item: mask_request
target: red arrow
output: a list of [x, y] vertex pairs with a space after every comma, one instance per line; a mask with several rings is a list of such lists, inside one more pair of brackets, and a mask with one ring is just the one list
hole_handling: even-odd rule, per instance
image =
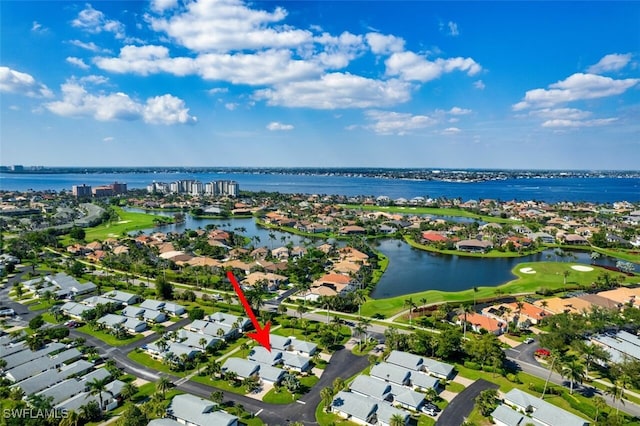
[[266, 323], [264, 328], [261, 327], [239, 284], [231, 271], [227, 271], [227, 276], [234, 288], [242, 305], [244, 308], [256, 331], [255, 333], [247, 333], [247, 336], [257, 341], [261, 345], [271, 352], [270, 335], [270, 322]]

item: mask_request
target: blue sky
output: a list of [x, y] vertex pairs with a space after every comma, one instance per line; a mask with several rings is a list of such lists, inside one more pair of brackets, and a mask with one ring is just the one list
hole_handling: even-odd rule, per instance
[[159, 0], [148, 2], [0, 1], [0, 163], [54, 166], [310, 166], [441, 167], [587, 169], [638, 169], [640, 150], [640, 2], [573, 2], [275, 1], [205, 0], [193, 1]]

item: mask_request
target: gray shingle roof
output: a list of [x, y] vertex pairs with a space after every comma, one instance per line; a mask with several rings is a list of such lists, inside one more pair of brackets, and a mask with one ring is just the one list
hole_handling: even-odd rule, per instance
[[259, 369], [258, 363], [251, 361], [238, 358], [231, 357], [226, 360], [222, 367], [222, 371], [231, 371], [236, 373], [239, 377], [243, 378], [247, 378], [256, 373]]
[[393, 364], [382, 362], [375, 365], [371, 368], [370, 375], [381, 379], [390, 381], [390, 382], [402, 385], [406, 383], [410, 376], [410, 371], [406, 369]]
[[331, 405], [332, 411], [339, 411], [363, 421], [368, 422], [368, 421], [377, 409], [377, 405], [374, 400], [351, 392], [340, 391], [334, 398]]
[[404, 417], [405, 423], [410, 415], [407, 411], [394, 407], [386, 403], [382, 402], [378, 404], [376, 414], [377, 420], [383, 424], [389, 425], [391, 422], [391, 417], [398, 414]]
[[280, 361], [283, 356], [283, 352], [277, 350], [267, 351], [263, 346], [257, 346], [252, 348], [247, 357], [250, 360], [270, 365], [274, 365]]
[[391, 385], [385, 381], [364, 375], [358, 375], [351, 384], [350, 389], [355, 392], [378, 399], [384, 399], [391, 391]]
[[405, 352], [394, 350], [390, 354], [386, 360], [386, 362], [393, 364], [413, 370], [419, 370], [423, 364], [423, 358], [417, 355]]
[[260, 365], [259, 373], [260, 379], [275, 383], [280, 381], [285, 373], [285, 371], [279, 368], [271, 366], [264, 364]]
[[17, 366], [31, 361], [38, 358], [43, 357], [53, 352], [61, 349], [66, 346], [61, 343], [55, 342], [49, 344], [42, 348], [36, 351], [25, 350], [20, 352], [18, 352], [4, 358], [6, 362], [5, 370], [13, 368]]
[[545, 424], [553, 425], [574, 426], [584, 426], [589, 422], [581, 418], [534, 396], [518, 389], [513, 389], [505, 395], [504, 399], [505, 403], [518, 406], [524, 409], [531, 406], [533, 410], [531, 417]]
[[202, 426], [216, 425], [223, 426], [234, 424], [238, 418], [223, 411], [212, 411], [216, 405], [215, 403], [189, 394], [177, 395], [172, 400], [167, 412], [178, 419], [184, 420], [191, 424]]

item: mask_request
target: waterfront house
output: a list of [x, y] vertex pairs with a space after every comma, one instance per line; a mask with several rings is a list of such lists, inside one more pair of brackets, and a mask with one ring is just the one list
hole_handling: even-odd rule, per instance
[[488, 251], [493, 248], [493, 244], [489, 241], [485, 240], [470, 239], [472, 240], [463, 240], [459, 241], [455, 244], [457, 251], [462, 251], [476, 253], [484, 253]]

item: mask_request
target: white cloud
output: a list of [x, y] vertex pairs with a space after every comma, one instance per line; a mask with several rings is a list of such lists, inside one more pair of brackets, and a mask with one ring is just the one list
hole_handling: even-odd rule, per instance
[[96, 85], [100, 85], [105, 84], [109, 81], [107, 77], [95, 75], [87, 75], [89, 76], [84, 76], [76, 80], [82, 84], [87, 83]]
[[268, 130], [273, 131], [289, 131], [294, 129], [294, 126], [290, 124], [286, 124], [278, 122], [270, 122], [266, 127]]
[[188, 114], [188, 110], [184, 105], [184, 101], [171, 95], [166, 95], [149, 98], [144, 104], [132, 99], [126, 94], [121, 92], [106, 94], [102, 93], [96, 94], [91, 94], [81, 85], [74, 81], [69, 81], [61, 86], [62, 100], [47, 103], [43, 106], [56, 115], [69, 117], [92, 117], [100, 121], [123, 120], [143, 120], [148, 123], [163, 124], [193, 123], [197, 119]]
[[436, 124], [437, 120], [425, 115], [414, 115], [407, 113], [402, 113], [387, 111], [372, 110], [365, 113], [366, 118], [374, 123], [364, 126], [378, 134], [389, 135], [405, 135], [411, 133], [412, 130], [421, 129]]
[[473, 110], [457, 107], [452, 107], [448, 112], [449, 114], [454, 115], [466, 115], [471, 113], [472, 111]]
[[482, 80], [478, 80], [473, 83], [473, 84], [476, 89], [482, 90], [486, 87], [483, 81]]
[[80, 11], [76, 19], [71, 22], [72, 26], [83, 30], [87, 32], [95, 34], [103, 32], [108, 32], [113, 33], [116, 38], [121, 39], [125, 39], [125, 33], [124, 26], [121, 22], [114, 20], [110, 20], [105, 17], [104, 13], [95, 9], [89, 4], [87, 3], [82, 11]]
[[320, 75], [323, 67], [316, 63], [293, 59], [289, 50], [269, 50], [252, 54], [230, 54], [214, 53], [202, 54], [194, 58], [184, 57], [170, 58], [168, 49], [163, 46], [149, 45], [147, 46], [126, 46], [121, 49], [119, 57], [114, 58], [98, 57], [94, 59], [94, 63], [100, 68], [111, 72], [124, 73], [131, 72], [136, 74], [145, 75], [164, 72], [179, 76], [192, 75], [198, 75], [207, 80], [227, 81], [235, 84], [266, 85], [312, 77]]
[[616, 118], [607, 118], [603, 119], [581, 120], [559, 119], [548, 120], [542, 123], [542, 127], [555, 128], [570, 128], [591, 127], [608, 125], [613, 123], [619, 119]]
[[456, 70], [466, 72], [468, 75], [473, 76], [482, 70], [482, 67], [472, 59], [459, 57], [446, 59], [439, 58], [434, 61], [430, 61], [423, 56], [408, 51], [392, 54], [385, 62], [387, 75], [398, 76], [405, 80], [427, 82], [438, 78], [444, 73], [452, 72]]
[[405, 40], [399, 37], [372, 32], [365, 35], [367, 43], [374, 54], [388, 54], [396, 52], [400, 52], [404, 50]]
[[214, 88], [210, 89], [206, 92], [212, 95], [224, 93], [228, 93], [228, 88]]
[[458, 24], [452, 21], [449, 21], [447, 25], [449, 30], [449, 35], [453, 36], [454, 37], [459, 35]]
[[111, 142], [115, 140], [115, 138], [110, 136], [103, 138], [103, 141], [106, 142]]
[[176, 0], [151, 0], [151, 9], [156, 12], [161, 13], [169, 9], [173, 9], [174, 8], [178, 5], [178, 1]]
[[541, 118], [547, 120], [582, 120], [592, 115], [591, 112], [578, 109], [574, 108], [543, 108], [545, 109], [535, 110], [530, 112], [529, 115]]
[[336, 37], [326, 33], [314, 38], [315, 42], [321, 45], [320, 51], [316, 51], [310, 48], [300, 48], [299, 52], [303, 59], [309, 61], [320, 64], [323, 69], [338, 69], [346, 67], [350, 61], [362, 54], [365, 50], [365, 45], [362, 36], [356, 35], [344, 31], [341, 35]]
[[273, 25], [280, 23], [287, 15], [286, 10], [278, 6], [271, 12], [260, 10], [254, 10], [247, 7], [239, 0], [205, 0], [187, 3], [184, 13], [178, 14], [167, 19], [149, 17], [152, 28], [156, 31], [164, 32], [184, 46], [192, 50], [202, 52], [274, 48], [284, 48], [295, 47], [312, 41], [312, 32], [292, 28], [286, 25]]
[[66, 60], [69, 63], [82, 69], [86, 70], [90, 68], [81, 58], [73, 57], [67, 57]]
[[49, 89], [43, 84], [37, 82], [34, 77], [29, 74], [14, 70], [8, 67], [0, 66], [0, 92], [7, 93], [13, 93], [22, 94], [31, 97], [52, 97], [53, 95], [50, 89]]
[[42, 26], [39, 22], [35, 21], [33, 21], [31, 31], [37, 33], [44, 33], [48, 31], [48, 29], [47, 28]]
[[185, 107], [184, 100], [168, 94], [154, 97], [147, 100], [143, 110], [143, 117], [145, 122], [155, 124], [182, 124], [195, 123], [197, 118], [189, 115], [189, 109]]
[[98, 46], [93, 42], [85, 42], [78, 40], [70, 40], [69, 43], [77, 47], [94, 52], [108, 52], [108, 50], [107, 49], [103, 49]]
[[225, 104], [225, 108], [230, 111], [234, 111], [239, 105], [236, 103], [232, 103], [230, 102]]
[[613, 71], [617, 71], [627, 66], [627, 64], [632, 60], [632, 54], [628, 53], [629, 54], [609, 54], [605, 56], [597, 63], [593, 65], [588, 68], [588, 72], [594, 74], [599, 74]]
[[441, 131], [441, 134], [446, 135], [455, 135], [461, 133], [462, 130], [456, 127], [450, 127]]
[[266, 100], [271, 105], [294, 107], [303, 107], [319, 109], [366, 108], [395, 105], [409, 100], [411, 87], [408, 83], [398, 80], [381, 81], [343, 73], [331, 73], [323, 76], [318, 80], [302, 81], [279, 85], [272, 89], [257, 90], [254, 96], [260, 100]]
[[607, 77], [591, 74], [576, 73], [562, 81], [549, 85], [549, 89], [535, 89], [527, 91], [523, 100], [512, 106], [514, 110], [518, 111], [529, 108], [539, 108], [550, 107], [559, 104], [582, 100], [593, 99], [618, 95], [622, 94], [628, 89], [636, 85], [640, 79], [625, 79], [617, 80]]

